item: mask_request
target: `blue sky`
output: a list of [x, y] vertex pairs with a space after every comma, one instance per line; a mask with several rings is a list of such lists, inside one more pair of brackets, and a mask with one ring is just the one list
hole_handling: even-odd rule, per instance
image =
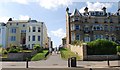
[[11, 17], [15, 19], [21, 19], [19, 20], [28, 19], [30, 16], [30, 18], [35, 19], [39, 21], [45, 22], [46, 25], [48, 30], [48, 34], [52, 39], [55, 47], [56, 46], [57, 46], [61, 44], [61, 38], [65, 37], [66, 33], [65, 35], [66, 30], [64, 29], [66, 29], [66, 25], [65, 10], [67, 6], [70, 8], [70, 12], [74, 12], [72, 11], [76, 8], [82, 12], [83, 12], [84, 7], [88, 6], [89, 10], [101, 10], [101, 7], [106, 6], [108, 8], [107, 11], [113, 12], [115, 13], [116, 12], [118, 7], [117, 7], [118, 5], [117, 4], [118, 0], [115, 1], [110, 3], [102, 1], [105, 3], [96, 2], [92, 3], [87, 1], [88, 2], [83, 1], [85, 2], [76, 1], [78, 2], [71, 0], [35, 0], [34, 2], [31, 0], [10, 0], [12, 1], [4, 0], [6, 1], [1, 1], [0, 4], [0, 22], [6, 22], [7, 19]]

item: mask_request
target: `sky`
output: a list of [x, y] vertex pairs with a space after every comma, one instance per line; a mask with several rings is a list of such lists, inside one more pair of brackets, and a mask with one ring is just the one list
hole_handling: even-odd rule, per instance
[[8, 22], [6, 21], [10, 18], [13, 18], [13, 20], [28, 20], [29, 18], [34, 19], [38, 21], [44, 22], [46, 24], [48, 33], [48, 36], [51, 37], [54, 46], [53, 47], [59, 46], [62, 42], [61, 43], [62, 39], [62, 38], [66, 36], [66, 20], [65, 16], [66, 12], [66, 7], [69, 7], [70, 9], [71, 14], [73, 12], [76, 7], [81, 13], [84, 12], [84, 8], [87, 6], [89, 9], [89, 11], [93, 11], [96, 10], [101, 11], [101, 8], [105, 6], [106, 8], [107, 6], [107, 11], [110, 12], [116, 13], [115, 12], [117, 11], [118, 7], [118, 1], [120, 0], [97, 0], [97, 2], [94, 0], [83, 0], [85, 1], [77, 0], [10, 0], [12, 1], [8, 0], [0, 0], [0, 22]]

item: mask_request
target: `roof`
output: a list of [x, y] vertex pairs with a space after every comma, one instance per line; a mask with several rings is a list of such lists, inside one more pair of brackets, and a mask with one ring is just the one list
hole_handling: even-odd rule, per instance
[[12, 21], [8, 21], [8, 23], [11, 22], [10, 23], [14, 22], [18, 23], [16, 22], [21, 23], [27, 23], [29, 21], [27, 20], [12, 20]]
[[82, 16], [82, 14], [76, 9], [74, 9], [73, 14], [72, 12], [71, 16], [75, 15]]

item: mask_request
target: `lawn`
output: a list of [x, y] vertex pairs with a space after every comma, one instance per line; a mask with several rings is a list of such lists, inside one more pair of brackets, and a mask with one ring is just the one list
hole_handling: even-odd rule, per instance
[[2, 54], [2, 48], [0, 48], [0, 54]]
[[30, 61], [36, 61], [41, 60], [46, 58], [45, 55], [47, 54], [48, 50], [43, 50], [43, 53], [38, 53], [30, 59], [32, 60]]
[[77, 60], [80, 60], [80, 56], [79, 56], [76, 54], [70, 51], [70, 49], [68, 49], [64, 48], [60, 50], [61, 54], [61, 57], [66, 60], [71, 57], [76, 57]]
[[21, 52], [32, 52], [34, 50], [20, 50], [22, 51], [18, 51]]

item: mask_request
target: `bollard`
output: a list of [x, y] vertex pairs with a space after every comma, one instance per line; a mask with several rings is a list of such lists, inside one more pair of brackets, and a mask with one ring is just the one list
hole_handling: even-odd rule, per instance
[[109, 59], [107, 55], [107, 62], [108, 66], [110, 66]]
[[92, 68], [89, 69], [92, 70]]
[[108, 66], [110, 66], [109, 59], [107, 61]]
[[28, 57], [26, 60], [26, 68], [28, 68]]
[[70, 58], [68, 58], [68, 67], [71, 67], [70, 62]]

